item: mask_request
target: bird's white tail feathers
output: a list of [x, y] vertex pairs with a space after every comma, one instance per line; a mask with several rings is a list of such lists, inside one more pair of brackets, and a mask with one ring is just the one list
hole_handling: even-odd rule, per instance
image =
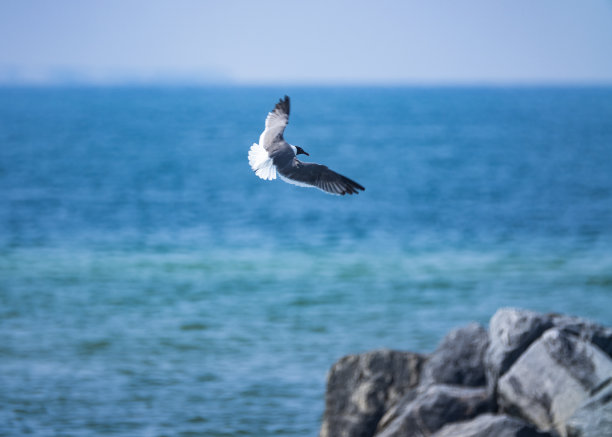
[[265, 180], [271, 180], [276, 179], [276, 168], [273, 163], [273, 160], [269, 156], [266, 150], [260, 145], [254, 142], [249, 151], [248, 156], [249, 164], [257, 176]]

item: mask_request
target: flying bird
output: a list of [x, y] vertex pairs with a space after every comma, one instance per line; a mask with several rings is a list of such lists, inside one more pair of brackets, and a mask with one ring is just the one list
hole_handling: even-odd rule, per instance
[[254, 143], [251, 147], [248, 154], [249, 164], [257, 176], [265, 180], [275, 180], [277, 175], [284, 181], [295, 185], [307, 187], [315, 187], [325, 192], [336, 195], [358, 194], [358, 190], [365, 190], [365, 188], [356, 182], [320, 164], [299, 161], [296, 156], [302, 154], [309, 156], [301, 147], [292, 145], [285, 141], [283, 134], [288, 122], [290, 110], [290, 99], [286, 95], [284, 99], [280, 99], [273, 110], [267, 116], [265, 123], [265, 129], [259, 139], [259, 143]]

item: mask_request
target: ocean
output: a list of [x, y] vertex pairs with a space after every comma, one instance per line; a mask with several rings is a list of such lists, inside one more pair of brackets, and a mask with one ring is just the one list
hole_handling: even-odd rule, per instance
[[[326, 372], [339, 357], [380, 347], [431, 353], [449, 329], [475, 321], [485, 325], [497, 308], [507, 306], [577, 315], [612, 325], [612, 87], [130, 87], [0, 87], [0, 436], [316, 436], [323, 410]], [[320, 191], [257, 178], [248, 166], [247, 150], [260, 137], [266, 114], [285, 93], [292, 97], [292, 113], [285, 137], [311, 154], [303, 160], [322, 163], [367, 187], [359, 196], [331, 196]]]

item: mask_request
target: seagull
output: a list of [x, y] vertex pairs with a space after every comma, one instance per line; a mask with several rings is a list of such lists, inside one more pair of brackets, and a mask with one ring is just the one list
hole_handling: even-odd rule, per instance
[[327, 193], [337, 195], [358, 194], [358, 190], [366, 190], [363, 186], [323, 165], [299, 161], [296, 156], [302, 154], [309, 156], [301, 147], [292, 145], [285, 141], [283, 134], [288, 122], [290, 110], [290, 98], [286, 96], [279, 100], [272, 112], [268, 113], [265, 123], [265, 129], [259, 138], [259, 142], [252, 145], [248, 153], [249, 164], [257, 176], [265, 180], [275, 180], [277, 175], [285, 182], [304, 187], [315, 187]]

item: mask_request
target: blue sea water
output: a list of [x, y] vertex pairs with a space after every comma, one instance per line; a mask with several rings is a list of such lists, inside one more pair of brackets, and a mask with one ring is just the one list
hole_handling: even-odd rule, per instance
[[[325, 373], [340, 356], [381, 347], [430, 352], [450, 328], [473, 321], [485, 324], [499, 306], [570, 313], [612, 325], [612, 88], [513, 87], [497, 88], [244, 88], [0, 88], [0, 435], [75, 436], [316, 436], [324, 405]], [[367, 187], [359, 196], [334, 197], [316, 190], [257, 179], [248, 166], [247, 150], [259, 137], [267, 113], [285, 92], [292, 97], [292, 115], [285, 137], [310, 153], [308, 160], [324, 163]]]

